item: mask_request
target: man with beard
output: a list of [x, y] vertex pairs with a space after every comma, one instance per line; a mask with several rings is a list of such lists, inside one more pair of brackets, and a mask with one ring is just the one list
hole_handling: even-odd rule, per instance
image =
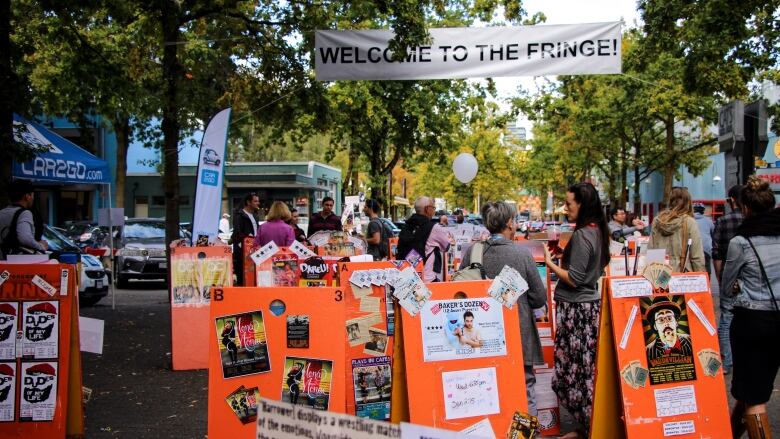
[[[0, 305], [0, 343], [7, 342], [10, 338], [13, 331], [15, 337], [14, 324], [16, 317], [16, 309], [10, 303], [4, 303]], [[6, 359], [10, 359], [13, 357], [4, 358], [0, 352], [0, 358]]]
[[11, 399], [10, 403], [13, 403], [14, 394], [10, 393], [14, 390], [14, 371], [9, 365], [5, 364], [0, 364], [0, 405], [5, 404], [9, 402], [8, 398], [10, 394]]
[[682, 333], [678, 332], [678, 320], [681, 314], [680, 308], [676, 303], [667, 300], [654, 303], [648, 310], [646, 314], [647, 321], [652, 324], [657, 333], [657, 338], [646, 346], [646, 351], [648, 359], [656, 359], [671, 355], [692, 356], [693, 352], [690, 336]]
[[318, 231], [342, 231], [341, 219], [333, 213], [333, 210], [335, 202], [333, 198], [329, 197], [324, 197], [322, 200], [322, 211], [311, 216], [308, 231], [309, 238]]

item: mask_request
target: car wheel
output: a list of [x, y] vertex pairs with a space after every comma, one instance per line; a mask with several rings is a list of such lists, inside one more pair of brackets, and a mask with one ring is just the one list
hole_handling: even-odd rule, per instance
[[125, 276], [124, 276], [120, 274], [117, 277], [117, 288], [124, 289], [128, 289], [129, 287], [129, 279]]
[[102, 298], [103, 297], [87, 297], [83, 298], [79, 298], [79, 305], [82, 307], [86, 307], [93, 306], [99, 302]]
[[215, 162], [215, 166], [219, 166], [221, 162], [220, 160], [216, 160]]

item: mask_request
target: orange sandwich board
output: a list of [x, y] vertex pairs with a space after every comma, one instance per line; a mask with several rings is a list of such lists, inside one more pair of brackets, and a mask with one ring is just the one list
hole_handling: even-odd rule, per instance
[[0, 438], [50, 438], [83, 437], [83, 408], [81, 404], [81, 377], [78, 329], [78, 292], [75, 265], [61, 264], [12, 264], [0, 263], [0, 363]]
[[210, 296], [209, 291], [211, 287], [228, 287], [232, 285], [232, 257], [231, 246], [191, 247], [176, 247], [172, 246], [169, 289], [171, 305], [171, 323], [172, 365], [174, 370], [204, 369], [208, 367], [208, 348], [209, 334], [208, 329]]
[[487, 418], [496, 436], [501, 437], [508, 431], [515, 411], [527, 412], [527, 408], [519, 318], [517, 310], [505, 308], [488, 296], [489, 281], [458, 282], [425, 284], [433, 294], [415, 317], [401, 310], [410, 418], [411, 423], [454, 431], [461, 431]]
[[256, 437], [255, 417], [258, 397], [291, 402], [306, 407], [345, 413], [345, 360], [344, 330], [345, 295], [341, 289], [330, 287], [306, 288], [256, 287], [214, 289], [210, 306], [208, 435], [215, 438], [245, 438]]
[[665, 437], [730, 437], [729, 415], [715, 320], [707, 273], [673, 274], [667, 289], [655, 289], [645, 277], [618, 277], [609, 279], [609, 296], [612, 327], [611, 335], [616, 355], [625, 430], [628, 438]]

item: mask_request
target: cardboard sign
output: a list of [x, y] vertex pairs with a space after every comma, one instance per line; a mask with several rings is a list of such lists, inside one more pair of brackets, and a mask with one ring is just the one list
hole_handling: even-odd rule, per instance
[[171, 322], [172, 366], [174, 370], [182, 370], [203, 369], [208, 367], [208, 343], [210, 334], [208, 330], [210, 294], [211, 288], [231, 287], [233, 278], [231, 248], [227, 246], [214, 246], [210, 247], [171, 247], [171, 258], [169, 292], [171, 300]]
[[[336, 342], [344, 339], [345, 295], [343, 290], [331, 287], [313, 288], [216, 288], [212, 293], [209, 322], [209, 372], [208, 433], [210, 437], [255, 438], [255, 425], [245, 422], [248, 416], [237, 416], [237, 412], [225, 401], [230, 395], [234, 395], [241, 386], [247, 389], [257, 388], [259, 396], [272, 400], [294, 402], [296, 407], [345, 413], [345, 343]], [[308, 346], [289, 347], [288, 316], [308, 316]], [[235, 322], [236, 335], [225, 334], [225, 322], [232, 317]], [[267, 365], [254, 361], [262, 356], [267, 356]], [[232, 340], [235, 346], [235, 357], [232, 357], [233, 346], [228, 346]], [[259, 417], [262, 418], [262, 405], [257, 406]], [[226, 376], [222, 371], [234, 366]]]
[[609, 308], [612, 326], [609, 336], [614, 344], [627, 438], [664, 437], [693, 433], [698, 437], [717, 437], [730, 436], [728, 404], [722, 370], [711, 295], [705, 273], [672, 274], [675, 285], [687, 286], [684, 291], [676, 292], [657, 290], [652, 294], [640, 296], [622, 294], [614, 287], [637, 277], [610, 279]]
[[[489, 281], [464, 282], [427, 284], [432, 292], [431, 302], [427, 306], [435, 306], [437, 301], [454, 299], [480, 302], [480, 306], [500, 309], [503, 317], [505, 331], [506, 355], [425, 362], [423, 333], [426, 329], [421, 315], [413, 317], [406, 313], [402, 313], [407, 387], [414, 390], [409, 392], [409, 410], [411, 423], [457, 431], [463, 430], [484, 418], [488, 419], [495, 432], [507, 432], [511, 424], [515, 410], [528, 411], [524, 375], [518, 372], [523, 370], [523, 360], [518, 313], [501, 305], [488, 296]], [[479, 388], [481, 397], [485, 404], [469, 405], [471, 390]], [[459, 384], [465, 381], [466, 385]]]

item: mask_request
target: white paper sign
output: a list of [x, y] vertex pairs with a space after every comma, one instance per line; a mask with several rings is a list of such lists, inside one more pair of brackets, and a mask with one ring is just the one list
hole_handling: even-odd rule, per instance
[[56, 398], [58, 387], [58, 366], [56, 362], [49, 362], [27, 363], [21, 363], [22, 377], [20, 404], [20, 421], [49, 421], [53, 420], [56, 404]]
[[709, 286], [707, 280], [707, 276], [704, 274], [696, 274], [692, 275], [673, 275], [669, 283], [669, 290], [670, 294], [679, 294], [701, 292], [709, 291]]
[[420, 311], [420, 321], [423, 345], [424, 362], [500, 356], [507, 355], [503, 310], [502, 305], [490, 298], [479, 298], [477, 299], [458, 299], [429, 301]]
[[441, 429], [402, 422], [401, 424], [401, 439], [457, 439], [462, 436], [457, 432]]
[[666, 256], [666, 249], [648, 249], [646, 256], [646, 264], [649, 265], [655, 262], [659, 263], [664, 264], [668, 263]]
[[104, 321], [102, 320], [79, 316], [80, 348], [81, 352], [87, 352], [99, 354], [102, 354], [104, 334]]
[[689, 307], [705, 327], [705, 328], [711, 336], [715, 334], [716, 330], [710, 322], [696, 302], [692, 298], [686, 302]]
[[0, 363], [0, 422], [11, 422], [15, 420], [15, 405], [16, 397], [15, 392], [16, 388], [17, 370], [15, 361], [7, 363]]
[[261, 265], [264, 262], [270, 258], [280, 250], [274, 241], [271, 241], [265, 245], [254, 252], [250, 254], [250, 257], [257, 266]]
[[0, 360], [14, 360], [16, 357], [16, 337], [18, 325], [18, 310], [19, 304], [15, 302], [0, 302]]
[[653, 292], [653, 286], [646, 278], [628, 278], [626, 279], [610, 279], [610, 289], [613, 298], [640, 297], [652, 296]]
[[58, 357], [58, 346], [59, 326], [58, 322], [59, 308], [59, 303], [56, 301], [28, 301], [23, 303], [23, 330], [22, 353], [23, 358], [40, 359], [49, 359]]
[[31, 281], [32, 283], [40, 288], [45, 292], [51, 296], [53, 296], [58, 292], [53, 286], [37, 275], [35, 275]]
[[638, 311], [638, 307], [635, 303], [632, 307], [629, 319], [623, 333], [620, 343], [620, 348], [624, 350], [626, 348], [629, 336], [635, 320]]
[[68, 292], [68, 287], [69, 269], [61, 269], [61, 273], [60, 294], [62, 296], [67, 296]]
[[423, 282], [415, 270], [410, 266], [401, 271], [396, 279], [393, 294], [398, 300], [399, 305], [411, 315], [416, 316], [425, 305], [431, 296], [431, 292]]
[[695, 426], [693, 420], [686, 420], [688, 421], [683, 421], [664, 423], [663, 426], [663, 433], [665, 437], [691, 434], [695, 433]]
[[307, 247], [298, 241], [294, 241], [289, 247], [290, 250], [297, 255], [300, 259], [306, 259], [310, 257], [316, 256], [317, 255]]
[[500, 408], [495, 367], [448, 372], [442, 372], [442, 378], [444, 394], [445, 414], [446, 420], [478, 416], [485, 416], [500, 413]]
[[394, 34], [389, 30], [315, 31], [315, 56], [316, 78], [321, 81], [342, 80], [381, 80], [442, 79], [484, 77], [555, 75], [566, 74], [613, 74], [621, 72], [621, 22], [503, 27], [443, 28], [430, 29], [431, 44], [407, 48], [407, 52], [401, 61], [394, 61], [388, 45]]
[[473, 437], [477, 437], [487, 439], [497, 439], [489, 419], [485, 418], [477, 423], [468, 427], [465, 429], [460, 431], [459, 433], [464, 436]]
[[662, 389], [658, 389], [654, 390], [654, 394], [657, 414], [658, 417], [666, 417], [684, 414], [697, 413], [697, 405], [693, 385], [686, 385], [677, 387]]

